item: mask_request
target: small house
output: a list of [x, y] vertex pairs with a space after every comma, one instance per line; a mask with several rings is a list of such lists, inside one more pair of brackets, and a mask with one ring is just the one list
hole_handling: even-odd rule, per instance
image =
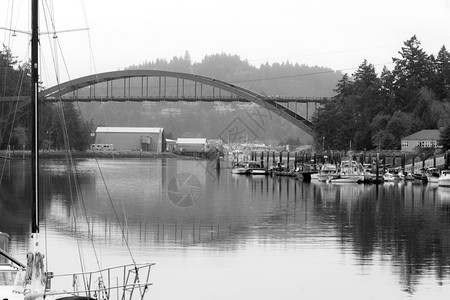
[[401, 151], [413, 151], [419, 148], [434, 148], [438, 146], [438, 142], [440, 139], [440, 131], [437, 129], [429, 129], [425, 130], [422, 130], [413, 134], [408, 136], [401, 139]]

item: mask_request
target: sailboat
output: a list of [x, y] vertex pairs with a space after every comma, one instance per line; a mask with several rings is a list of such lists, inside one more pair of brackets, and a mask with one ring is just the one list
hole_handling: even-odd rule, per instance
[[[31, 0], [31, 90], [32, 130], [32, 148], [31, 153], [32, 165], [31, 169], [32, 181], [32, 224], [31, 229], [32, 249], [26, 256], [26, 271], [23, 270], [25, 266], [7, 254], [3, 256], [15, 263], [18, 270], [14, 290], [21, 297], [16, 299], [33, 300], [76, 300], [143, 299], [151, 283], [149, 282], [150, 270], [154, 263], [136, 263], [133, 258], [133, 263], [89, 272], [68, 273], [59, 275], [46, 271], [43, 248], [40, 242], [39, 211], [39, 163], [38, 126], [39, 104], [38, 106], [39, 70], [38, 60], [39, 27], [38, 22], [39, 0]], [[61, 290], [51, 289], [52, 282], [58, 279], [71, 283]], [[2, 299], [8, 299], [0, 295]]]

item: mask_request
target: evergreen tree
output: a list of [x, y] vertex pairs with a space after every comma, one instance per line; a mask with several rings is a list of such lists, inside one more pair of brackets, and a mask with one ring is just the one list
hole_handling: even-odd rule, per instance
[[[6, 97], [25, 96], [30, 95], [30, 89], [29, 64], [26, 63], [21, 65], [6, 46], [3, 46], [3, 50], [0, 51], [0, 97]], [[29, 105], [22, 103], [18, 104], [11, 102], [2, 102], [0, 105], [0, 142], [2, 148], [6, 148], [10, 142], [11, 133], [14, 127], [20, 126], [26, 128], [29, 126]]]
[[26, 130], [27, 129], [21, 126], [16, 126], [18, 127], [15, 127], [11, 135], [10, 143], [9, 144], [16, 149], [21, 149], [24, 147], [22, 146], [27, 146], [28, 142], [28, 138]]
[[405, 42], [399, 53], [402, 58], [392, 58], [395, 65], [393, 72], [394, 78], [394, 86], [396, 93], [396, 109], [400, 109], [406, 111], [412, 111], [417, 103], [419, 99], [417, 95], [421, 87], [430, 87], [431, 80], [434, 76], [433, 71], [433, 57], [428, 56], [420, 46], [421, 44], [415, 35]]
[[388, 70], [386, 66], [384, 66], [382, 71], [380, 75], [380, 79], [381, 85], [379, 93], [380, 93], [380, 109], [378, 113], [388, 114], [395, 110], [396, 105], [395, 102], [395, 80], [394, 76], [391, 71]]
[[440, 139], [439, 144], [442, 145], [444, 150], [449, 150], [450, 148], [450, 123], [444, 127], [440, 134]]
[[450, 54], [443, 45], [436, 58], [435, 63], [435, 77], [432, 83], [432, 89], [440, 100], [445, 99], [450, 99]]
[[93, 125], [82, 120], [79, 111], [75, 109], [74, 103], [62, 103], [54, 108], [54, 115], [58, 116], [57, 118], [53, 118], [53, 122], [51, 126], [51, 130], [55, 136], [54, 144], [56, 148], [61, 149], [86, 150], [89, 148], [90, 142], [90, 135]]

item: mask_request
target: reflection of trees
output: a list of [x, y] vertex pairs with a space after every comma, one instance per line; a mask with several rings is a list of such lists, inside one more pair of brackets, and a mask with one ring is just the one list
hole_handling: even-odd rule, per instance
[[379, 186], [377, 191], [375, 187], [369, 188], [362, 186], [365, 190], [356, 198], [350, 191], [343, 191], [341, 186], [337, 186], [332, 189], [327, 187], [316, 192], [316, 213], [320, 215], [325, 222], [334, 222], [335, 229], [341, 234], [341, 240], [343, 244], [351, 242], [356, 252], [365, 260], [370, 259], [375, 252], [379, 252], [382, 256], [389, 255], [394, 261], [393, 265], [396, 267], [406, 291], [413, 293], [419, 281], [419, 277], [428, 271], [434, 272], [439, 281], [449, 274], [450, 257], [448, 233], [450, 229], [449, 205], [442, 205], [437, 199], [435, 193], [431, 193], [421, 185], [417, 186], [409, 185], [390, 185]]
[[30, 189], [31, 183], [28, 176], [24, 176], [29, 171], [30, 165], [22, 161], [18, 162], [7, 162], [9, 165], [4, 168], [0, 183], [0, 231], [8, 233], [10, 236], [17, 235], [17, 239], [22, 243], [26, 240], [31, 229], [30, 219], [31, 187]]
[[[437, 189], [431, 189], [427, 186], [409, 184], [405, 185], [353, 185], [309, 184], [283, 177], [272, 177], [230, 176], [227, 169], [213, 175], [206, 165], [199, 165], [197, 161], [168, 159], [150, 163], [129, 163], [133, 172], [127, 174], [125, 165], [117, 169], [118, 162], [103, 162], [103, 170], [109, 181], [117, 185], [110, 188], [119, 206], [122, 196], [132, 195], [133, 199], [124, 198], [128, 220], [128, 237], [130, 241], [143, 247], [161, 243], [214, 243], [214, 247], [230, 250], [244, 244], [250, 238], [263, 242], [287, 244], [294, 242], [306, 243], [323, 243], [323, 237], [339, 238], [343, 248], [350, 245], [353, 252], [362, 259], [355, 260], [362, 264], [370, 263], [380, 257], [381, 261], [392, 266], [400, 277], [405, 291], [413, 293], [422, 276], [434, 273], [438, 282], [449, 276], [450, 254], [449, 232], [450, 228], [450, 191], [447, 204], [441, 203], [445, 196]], [[96, 182], [97, 175], [87, 161], [85, 166], [80, 162], [79, 184], [85, 198], [97, 201], [86, 200], [86, 207], [89, 218], [94, 222], [94, 237], [109, 243], [121, 243], [119, 226], [107, 207]], [[28, 200], [2, 200], [19, 193], [27, 184], [20, 173], [14, 173], [0, 184], [0, 230], [10, 233], [19, 232], [20, 237], [27, 237], [29, 230]], [[58, 231], [67, 232], [70, 214], [65, 168], [52, 162], [50, 175], [40, 179], [45, 188], [41, 191], [52, 195], [51, 200], [43, 208], [50, 219], [45, 220], [53, 226], [61, 221]], [[194, 207], [180, 209], [164, 198], [166, 194], [164, 187], [171, 178], [184, 170], [190, 170], [205, 183], [204, 198]], [[12, 212], [17, 210], [23, 215], [16, 219]], [[88, 229], [85, 224], [81, 230], [83, 235]], [[130, 189], [139, 192], [129, 193]], [[126, 185], [118, 184], [124, 180]]]

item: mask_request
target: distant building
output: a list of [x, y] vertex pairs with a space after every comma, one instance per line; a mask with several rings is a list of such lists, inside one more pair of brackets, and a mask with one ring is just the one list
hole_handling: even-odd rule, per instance
[[220, 139], [208, 139], [207, 141], [208, 145], [216, 147], [221, 146], [223, 145], [223, 141]]
[[231, 107], [231, 104], [226, 105], [224, 104], [218, 103], [220, 104], [218, 104], [214, 106], [214, 110], [219, 112], [222, 113], [234, 111], [237, 109]]
[[178, 138], [176, 142], [176, 150], [182, 152], [204, 152], [208, 150], [208, 143], [206, 138]]
[[164, 129], [157, 127], [98, 127], [96, 131], [95, 144], [112, 144], [114, 149], [119, 150], [136, 150], [162, 152], [166, 150], [164, 135]]
[[235, 106], [237, 106], [237, 108], [241, 110], [252, 111], [259, 109], [261, 107], [257, 104], [253, 103], [239, 103]]
[[166, 115], [180, 115], [181, 113], [181, 109], [175, 108], [164, 108], [163, 110], [162, 108], [161, 114]]
[[437, 128], [432, 130], [422, 130], [413, 134], [408, 136], [401, 139], [401, 151], [413, 151], [419, 148], [433, 148], [438, 146], [438, 142], [440, 139], [440, 132]]

